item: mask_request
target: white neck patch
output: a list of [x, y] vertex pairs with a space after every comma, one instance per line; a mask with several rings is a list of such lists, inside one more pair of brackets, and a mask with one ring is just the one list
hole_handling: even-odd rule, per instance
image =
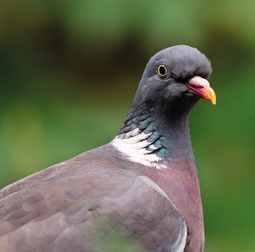
[[153, 133], [141, 133], [135, 136], [133, 136], [138, 129], [134, 129], [129, 133], [130, 137], [124, 139], [119, 136], [116, 136], [111, 143], [117, 150], [125, 155], [130, 161], [142, 164], [143, 165], [151, 167], [158, 169], [163, 169], [167, 167], [161, 162], [163, 158], [159, 157], [156, 153], [150, 153], [150, 151], [146, 150], [145, 147], [151, 144], [150, 143], [147, 139]]

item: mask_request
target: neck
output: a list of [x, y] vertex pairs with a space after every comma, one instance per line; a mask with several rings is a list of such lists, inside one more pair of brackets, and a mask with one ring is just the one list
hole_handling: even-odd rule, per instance
[[[182, 111], [178, 111], [177, 106], [153, 106], [143, 104], [138, 106], [133, 106], [128, 114], [123, 126], [120, 130], [119, 133], [112, 142], [114, 146], [130, 160], [144, 165], [161, 169], [162, 168], [166, 168], [169, 161], [173, 164], [175, 162], [177, 163], [184, 160], [193, 160], [193, 155], [189, 132], [188, 121], [188, 114], [189, 110]], [[177, 104], [179, 108], [185, 108], [185, 106], [181, 106]]]

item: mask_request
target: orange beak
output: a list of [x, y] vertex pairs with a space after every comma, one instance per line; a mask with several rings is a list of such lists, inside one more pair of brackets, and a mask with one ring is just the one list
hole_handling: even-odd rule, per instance
[[209, 101], [213, 104], [215, 105], [216, 103], [216, 95], [214, 91], [211, 87], [210, 84], [207, 79], [205, 79], [199, 76], [195, 76], [189, 80], [187, 85], [188, 89], [188, 90], [202, 98]]

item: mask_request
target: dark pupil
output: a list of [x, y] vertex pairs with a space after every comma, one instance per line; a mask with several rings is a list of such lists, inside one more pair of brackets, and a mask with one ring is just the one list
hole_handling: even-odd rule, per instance
[[159, 69], [159, 74], [163, 76], [166, 75], [167, 72], [165, 67], [164, 66], [160, 66]]

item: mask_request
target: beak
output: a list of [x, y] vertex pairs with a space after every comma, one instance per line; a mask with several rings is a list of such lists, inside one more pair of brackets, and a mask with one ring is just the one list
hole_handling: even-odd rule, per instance
[[211, 87], [209, 81], [199, 76], [195, 76], [189, 80], [187, 84], [188, 90], [202, 98], [209, 101], [214, 105], [216, 104], [216, 95], [214, 91]]

